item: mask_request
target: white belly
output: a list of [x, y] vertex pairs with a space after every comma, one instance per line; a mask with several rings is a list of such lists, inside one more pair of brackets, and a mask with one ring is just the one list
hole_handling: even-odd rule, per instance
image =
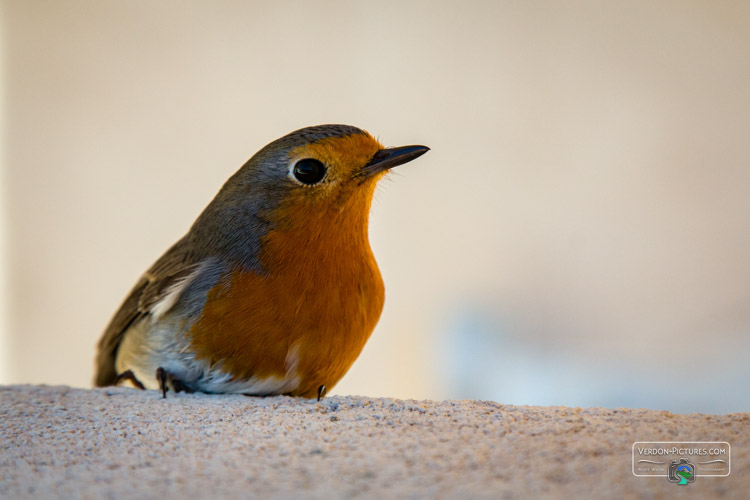
[[118, 374], [131, 370], [137, 379], [148, 389], [160, 389], [156, 376], [157, 369], [162, 368], [173, 378], [180, 381], [191, 390], [209, 393], [229, 393], [255, 395], [271, 395], [288, 393], [298, 388], [300, 380], [297, 370], [299, 358], [297, 346], [293, 345], [288, 351], [285, 362], [285, 375], [281, 377], [273, 376], [261, 378], [256, 377], [240, 380], [234, 379], [232, 375], [222, 369], [221, 363], [211, 365], [205, 360], [196, 358], [189, 345], [180, 325], [176, 325], [167, 317], [149, 317], [134, 325], [126, 332], [118, 350], [115, 367]]

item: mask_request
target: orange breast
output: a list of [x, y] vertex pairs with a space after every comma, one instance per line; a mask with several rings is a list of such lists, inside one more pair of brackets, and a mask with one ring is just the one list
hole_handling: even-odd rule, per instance
[[260, 260], [267, 274], [235, 269], [229, 282], [215, 286], [210, 292], [202, 315], [190, 330], [191, 342], [198, 357], [213, 363], [221, 362], [221, 366], [239, 381], [253, 377], [284, 377], [292, 360], [301, 384], [290, 394], [313, 398], [322, 384], [330, 390], [357, 358], [378, 320], [384, 301], [384, 286], [367, 238], [367, 220], [374, 184], [340, 206], [331, 205], [330, 210], [310, 209], [313, 201], [304, 199], [288, 200], [278, 218], [278, 227], [267, 234], [263, 241]]

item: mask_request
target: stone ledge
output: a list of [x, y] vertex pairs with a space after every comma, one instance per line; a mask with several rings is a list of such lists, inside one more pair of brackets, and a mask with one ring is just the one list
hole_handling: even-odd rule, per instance
[[[58, 386], [0, 386], [0, 498], [165, 498], [311, 497], [318, 498], [381, 497], [666, 498], [689, 491], [701, 498], [725, 497], [744, 498], [750, 489], [750, 413], [722, 415], [680, 415], [653, 410], [514, 406], [482, 401], [418, 401], [335, 395], [318, 402], [285, 397], [260, 398], [170, 393], [165, 401], [154, 391], [117, 388], [87, 390]], [[698, 477], [695, 483], [679, 487], [662, 478], [637, 478], [631, 474], [631, 448], [634, 441], [728, 441], [732, 447], [732, 474], [726, 478]]]

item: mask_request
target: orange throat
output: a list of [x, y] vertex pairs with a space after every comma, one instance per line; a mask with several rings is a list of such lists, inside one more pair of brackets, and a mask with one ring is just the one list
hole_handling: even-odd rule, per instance
[[299, 381], [288, 391], [291, 395], [315, 397], [319, 386], [325, 385], [329, 391], [357, 358], [378, 321], [384, 302], [384, 286], [368, 240], [368, 215], [376, 179], [359, 188], [342, 203], [328, 202], [322, 211], [320, 201], [302, 196], [285, 200], [283, 207], [273, 214], [279, 224], [263, 238], [260, 260], [265, 273], [234, 269], [231, 281], [218, 284], [209, 292], [203, 314], [190, 330], [191, 345], [198, 357], [233, 375], [234, 380], [264, 379], [272, 377]]

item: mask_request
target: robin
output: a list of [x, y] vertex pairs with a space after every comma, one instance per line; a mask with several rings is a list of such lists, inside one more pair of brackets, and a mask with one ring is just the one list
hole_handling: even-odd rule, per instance
[[265, 146], [232, 175], [182, 238], [172, 246], [138, 281], [108, 325], [98, 345], [96, 386], [116, 385], [125, 379], [141, 389], [160, 389], [164, 398], [168, 389], [212, 393], [237, 393], [260, 396], [282, 394], [319, 399], [341, 379], [360, 353], [379, 319], [384, 301], [384, 285], [368, 241], [368, 217], [375, 186], [390, 168], [409, 162], [430, 150], [424, 146], [385, 148], [367, 132], [348, 125], [322, 125], [297, 130]]

